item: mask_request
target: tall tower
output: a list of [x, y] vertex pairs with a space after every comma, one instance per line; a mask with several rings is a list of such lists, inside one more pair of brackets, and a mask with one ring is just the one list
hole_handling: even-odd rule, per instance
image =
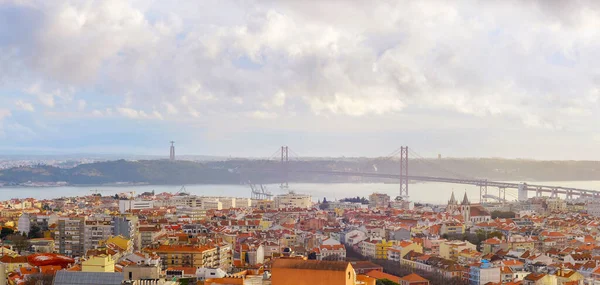
[[170, 152], [170, 160], [173, 161], [175, 160], [175, 148], [174, 143], [176, 142], [172, 141], [169, 143], [171, 143]]
[[471, 205], [469, 199], [468, 201], [466, 190], [460, 208], [461, 208], [461, 212], [464, 219], [465, 224], [469, 222], [470, 218], [470, 213]]

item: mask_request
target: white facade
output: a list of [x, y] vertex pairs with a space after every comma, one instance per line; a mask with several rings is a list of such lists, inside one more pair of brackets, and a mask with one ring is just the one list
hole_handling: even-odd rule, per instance
[[274, 199], [275, 207], [279, 209], [290, 208], [312, 208], [312, 199], [311, 195], [299, 194], [291, 192], [290, 193], [276, 196]]
[[235, 200], [235, 204], [237, 208], [248, 208], [252, 207], [252, 199], [248, 198], [234, 198]]
[[100, 242], [107, 239], [112, 236], [113, 230], [113, 222], [112, 217], [93, 217], [85, 221], [84, 230], [84, 255], [88, 250], [97, 248]]
[[30, 232], [31, 225], [30, 218], [29, 214], [25, 213], [21, 215], [18, 220], [18, 231], [22, 233], [26, 233], [26, 234]]
[[586, 206], [587, 213], [592, 216], [599, 217], [600, 217], [600, 200], [589, 200]]
[[201, 220], [205, 220], [206, 218], [206, 210], [202, 208], [196, 207], [179, 207], [178, 206], [177, 211], [178, 216], [187, 216], [193, 221]]
[[482, 265], [481, 267], [475, 266], [471, 266], [470, 272], [469, 285], [482, 285], [486, 284], [490, 282], [497, 283], [501, 282], [501, 274], [500, 267], [484, 267], [487, 265]]
[[149, 209], [154, 207], [154, 202], [152, 201], [140, 200], [119, 200], [119, 209], [120, 213], [125, 213], [132, 210], [136, 210]]

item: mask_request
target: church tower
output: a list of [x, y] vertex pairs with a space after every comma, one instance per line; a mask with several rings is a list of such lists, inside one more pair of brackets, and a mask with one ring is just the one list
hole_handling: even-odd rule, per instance
[[455, 213], [458, 209], [458, 202], [455, 198], [454, 192], [452, 192], [452, 194], [447, 206], [446, 211], [447, 213], [451, 214]]
[[470, 218], [470, 210], [471, 206], [467, 196], [466, 191], [465, 192], [462, 203], [461, 203], [460, 207], [462, 215], [464, 219], [465, 224], [469, 222]]

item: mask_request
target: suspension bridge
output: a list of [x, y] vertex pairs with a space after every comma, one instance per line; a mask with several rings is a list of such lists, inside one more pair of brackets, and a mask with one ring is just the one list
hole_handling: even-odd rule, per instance
[[[563, 195], [568, 199], [574, 199], [575, 197], [600, 198], [600, 191], [596, 190], [550, 185], [529, 184], [525, 182], [517, 183], [511, 182], [491, 181], [486, 179], [482, 179], [463, 177], [451, 171], [445, 170], [443, 171], [462, 178], [456, 178], [429, 176], [409, 175], [409, 148], [405, 145], [383, 159], [389, 159], [399, 156], [398, 173], [379, 173], [376, 168], [372, 171], [348, 171], [316, 170], [296, 169], [290, 166], [290, 155], [291, 149], [287, 146], [282, 146], [271, 158], [276, 157], [280, 160], [280, 164], [277, 170], [271, 170], [280, 172], [282, 181], [281, 186], [287, 189], [289, 181], [289, 173], [296, 173], [322, 175], [377, 178], [398, 180], [399, 186], [399, 197], [406, 199], [409, 197], [409, 181], [445, 183], [478, 186], [480, 191], [480, 202], [485, 203], [488, 199], [492, 199], [505, 202], [507, 189], [513, 189], [518, 191], [518, 201], [525, 201], [529, 198], [529, 194], [532, 193], [537, 197], [545, 196], [546, 193], [551, 197], [558, 197], [558, 195]], [[493, 195], [494, 189], [498, 191], [498, 195]], [[424, 159], [414, 152], [412, 154], [422, 159]]]

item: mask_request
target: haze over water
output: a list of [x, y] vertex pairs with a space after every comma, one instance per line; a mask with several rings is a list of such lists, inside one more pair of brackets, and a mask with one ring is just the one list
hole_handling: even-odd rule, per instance
[[[32, 197], [38, 199], [91, 195], [93, 190], [100, 190], [103, 196], [113, 195], [117, 193], [135, 191], [136, 195], [154, 190], [156, 194], [164, 192], [176, 193], [182, 186], [166, 185], [145, 185], [143, 186], [95, 186], [39, 187], [10, 187], [0, 188], [0, 196], [4, 199]], [[316, 201], [325, 197], [329, 200], [333, 200], [357, 196], [366, 197], [373, 192], [388, 193], [392, 198], [398, 196], [398, 184], [370, 183], [338, 183], [334, 184], [300, 183], [290, 184], [290, 189], [299, 193], [310, 194]], [[410, 201], [438, 204], [445, 204], [454, 190], [457, 199], [461, 199], [465, 190], [471, 202], [479, 202], [479, 188], [474, 186], [439, 183], [418, 183], [409, 185]], [[246, 185], [185, 185], [186, 191], [193, 195], [250, 197], [250, 188]], [[600, 181], [553, 181], [551, 182], [535, 182], [535, 184], [571, 187], [596, 190], [600, 190]], [[286, 192], [277, 185], [273, 184], [266, 187], [275, 195]], [[516, 200], [517, 194], [517, 189], [507, 189], [507, 200]], [[488, 193], [492, 195], [498, 195], [498, 189], [489, 187]], [[531, 192], [530, 198], [535, 194]]]

